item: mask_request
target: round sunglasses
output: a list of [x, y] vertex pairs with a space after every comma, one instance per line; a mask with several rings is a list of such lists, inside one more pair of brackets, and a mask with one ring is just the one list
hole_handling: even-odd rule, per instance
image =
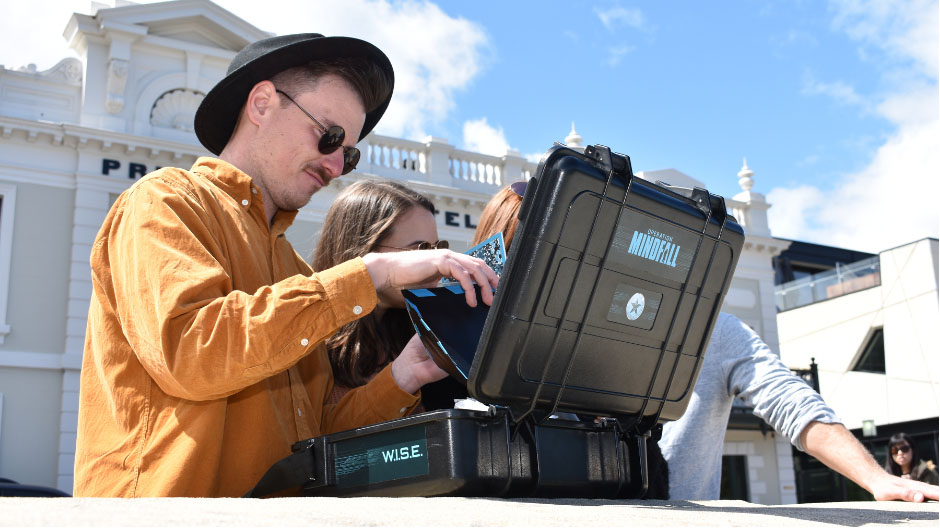
[[403, 251], [421, 250], [444, 249], [449, 249], [449, 242], [446, 240], [440, 240], [433, 243], [422, 241], [418, 243], [416, 247], [408, 248], [398, 247], [386, 245], [376, 245], [380, 247], [395, 249]]
[[325, 155], [331, 154], [342, 147], [344, 164], [341, 175], [345, 175], [355, 169], [360, 158], [360, 152], [358, 148], [354, 147], [347, 147], [342, 145], [345, 138], [345, 131], [341, 126], [335, 125], [328, 127], [325, 126], [298, 103], [288, 94], [277, 88], [276, 92], [284, 96], [298, 108], [320, 128], [322, 133], [318, 145], [319, 152]]

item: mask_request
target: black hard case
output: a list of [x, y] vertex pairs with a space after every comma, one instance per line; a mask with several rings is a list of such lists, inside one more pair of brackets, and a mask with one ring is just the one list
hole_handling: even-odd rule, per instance
[[[471, 395], [490, 406], [488, 411], [441, 410], [311, 439], [295, 445], [295, 459], [302, 462], [292, 473], [305, 477], [304, 494], [403, 496], [460, 495], [566, 497], [640, 497], [646, 489], [646, 443], [650, 432], [660, 423], [680, 417], [688, 403], [704, 351], [743, 244], [743, 230], [727, 213], [722, 199], [703, 190], [672, 188], [634, 178], [629, 158], [601, 146], [588, 147], [582, 152], [557, 145], [544, 156], [525, 194], [516, 233], [493, 303], [486, 318], [466, 383]], [[646, 300], [638, 318], [628, 318], [628, 300]], [[559, 411], [578, 413], [584, 422], [563, 421], [549, 417]]]
[[[559, 410], [614, 417], [648, 430], [658, 421], [679, 419], [687, 406], [709, 338], [744, 241], [744, 231], [726, 211], [723, 199], [700, 189], [682, 189], [634, 178], [629, 158], [599, 146], [587, 148], [583, 154], [557, 145], [540, 161], [534, 193], [526, 192], [514, 241], [470, 371], [467, 389], [479, 401], [508, 406], [515, 418], [540, 410], [542, 415]], [[645, 292], [647, 300], [661, 296], [654, 312], [646, 311], [643, 318], [631, 322], [611, 313], [620, 297], [638, 292]], [[630, 253], [637, 234], [642, 234], [641, 242], [667, 239], [680, 248], [678, 256], [662, 255], [670, 264]]]
[[505, 411], [492, 408], [488, 411], [449, 409], [423, 413], [397, 420], [329, 435], [302, 442], [294, 450], [307, 450], [315, 462], [315, 478], [304, 486], [305, 495], [350, 496], [422, 496], [575, 497], [604, 498], [639, 497], [646, 489], [646, 437], [621, 437], [615, 427], [603, 424], [551, 419], [540, 425], [530, 424], [515, 429]]

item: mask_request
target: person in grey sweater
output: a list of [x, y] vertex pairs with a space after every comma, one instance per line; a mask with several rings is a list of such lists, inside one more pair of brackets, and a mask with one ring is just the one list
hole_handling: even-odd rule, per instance
[[734, 397], [740, 397], [759, 416], [794, 445], [867, 490], [878, 500], [901, 500], [919, 502], [929, 499], [937, 500], [940, 493], [938, 487], [896, 477], [884, 471], [867, 451], [841, 423], [833, 410], [826, 405], [821, 396], [787, 368], [754, 331], [733, 315], [721, 313], [718, 318], [687, 410], [679, 420], [666, 423], [659, 444], [669, 467], [669, 497], [674, 500], [719, 500], [722, 447]]

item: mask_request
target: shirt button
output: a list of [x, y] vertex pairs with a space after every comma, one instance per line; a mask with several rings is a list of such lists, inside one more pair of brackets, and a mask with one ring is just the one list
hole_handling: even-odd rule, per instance
[[399, 412], [400, 414], [404, 414], [406, 412], [407, 408], [406, 407], [402, 407], [404, 408], [401, 408]]
[[309, 340], [307, 338], [303, 338], [300, 342], [302, 346], [306, 346], [309, 344]]
[[355, 315], [359, 315], [361, 314], [363, 310], [361, 306], [357, 305], [355, 306], [354, 306], [352, 310]]
[[251, 188], [251, 190], [253, 194], [257, 194], [258, 192], [256, 188]]
[[247, 206], [249, 205], [249, 201], [246, 199], [245, 199], [241, 201], [241, 203], [243, 206]]

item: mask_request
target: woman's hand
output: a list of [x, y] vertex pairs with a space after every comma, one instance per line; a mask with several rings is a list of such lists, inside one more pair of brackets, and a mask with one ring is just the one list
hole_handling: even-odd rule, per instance
[[400, 354], [391, 364], [392, 375], [399, 387], [406, 392], [413, 394], [425, 384], [445, 378], [448, 374], [436, 365], [425, 349], [418, 335], [416, 333], [405, 346]]

